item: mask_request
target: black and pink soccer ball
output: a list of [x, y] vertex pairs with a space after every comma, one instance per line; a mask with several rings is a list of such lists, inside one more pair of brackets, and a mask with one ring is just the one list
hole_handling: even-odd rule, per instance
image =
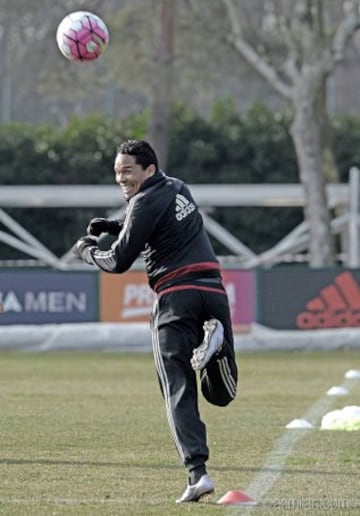
[[107, 46], [109, 41], [109, 33], [106, 25], [102, 19], [97, 15], [93, 13], [84, 11], [76, 11], [68, 14], [60, 23], [57, 29], [56, 38], [57, 44], [60, 51], [64, 57], [71, 61], [78, 61], [82, 62], [95, 60], [103, 53]]

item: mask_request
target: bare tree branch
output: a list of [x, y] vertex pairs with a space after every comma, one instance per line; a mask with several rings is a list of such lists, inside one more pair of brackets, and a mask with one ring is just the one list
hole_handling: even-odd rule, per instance
[[279, 4], [275, 3], [273, 4], [274, 16], [276, 23], [276, 29], [282, 37], [288, 49], [288, 55], [286, 60], [283, 65], [284, 73], [291, 79], [293, 83], [297, 81], [299, 77], [300, 69], [299, 71], [300, 55], [299, 48], [295, 41], [291, 27], [291, 23], [285, 14], [285, 10], [279, 9]]
[[356, 30], [360, 29], [360, 0], [347, 0], [344, 4], [344, 17], [341, 23], [339, 24], [333, 40], [333, 57], [335, 62], [341, 62], [344, 58], [344, 51], [348, 40], [352, 37]]
[[222, 0], [226, 8], [232, 31], [229, 40], [236, 51], [241, 54], [244, 59], [255, 68], [260, 75], [267, 80], [280, 95], [288, 99], [292, 99], [292, 88], [288, 85], [280, 78], [275, 69], [271, 66], [247, 43], [243, 37], [238, 15], [232, 0]]

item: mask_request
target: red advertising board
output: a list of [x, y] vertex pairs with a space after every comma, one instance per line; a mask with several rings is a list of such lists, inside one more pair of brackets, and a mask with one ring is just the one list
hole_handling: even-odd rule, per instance
[[255, 309], [256, 305], [255, 294], [255, 289], [256, 279], [254, 271], [242, 270], [223, 270], [222, 272], [223, 282], [228, 295], [233, 327], [244, 327], [244, 330], [250, 324], [255, 321]]
[[[104, 322], [145, 322], [149, 321], [154, 295], [148, 285], [146, 273], [142, 271], [129, 271], [120, 275], [114, 275], [100, 272], [99, 286], [100, 320]], [[255, 275], [253, 271], [224, 270], [223, 275], [224, 285], [228, 293], [233, 325], [241, 327], [246, 326], [255, 320]]]

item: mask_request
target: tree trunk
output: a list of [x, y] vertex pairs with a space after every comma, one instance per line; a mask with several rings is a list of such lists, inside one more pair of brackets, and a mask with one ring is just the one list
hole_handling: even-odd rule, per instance
[[316, 99], [318, 98], [317, 92], [321, 89], [321, 77], [315, 67], [308, 66], [303, 68], [302, 75], [294, 88], [294, 105], [295, 113], [291, 131], [298, 159], [300, 179], [305, 191], [305, 202], [304, 215], [309, 225], [310, 239], [310, 265], [314, 267], [334, 265], [334, 243], [330, 227], [330, 220], [326, 192], [326, 184], [323, 168], [323, 161], [321, 140], [322, 132]]
[[174, 39], [175, 5], [177, 0], [161, 0], [159, 20], [158, 35], [159, 40], [155, 58], [154, 75], [155, 81], [153, 85], [151, 116], [149, 132], [149, 139], [156, 150], [159, 159], [160, 167], [166, 168], [168, 149], [168, 144], [169, 122], [172, 90]]
[[333, 150], [334, 148], [334, 138], [333, 131], [329, 115], [328, 98], [328, 76], [323, 76], [317, 100], [317, 113], [319, 113], [322, 154], [323, 171], [326, 181], [329, 182], [335, 183], [339, 182], [339, 174], [335, 159]]

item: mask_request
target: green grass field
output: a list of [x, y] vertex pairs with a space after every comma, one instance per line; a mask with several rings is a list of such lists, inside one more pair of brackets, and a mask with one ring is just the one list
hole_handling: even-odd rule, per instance
[[[264, 466], [278, 439], [286, 433], [286, 424], [294, 418], [299, 418], [334, 385], [343, 384], [346, 370], [360, 368], [360, 352], [348, 351], [331, 352], [245, 353], [237, 355], [240, 377], [238, 399], [227, 408], [214, 407], [201, 400], [201, 413], [208, 426], [208, 440], [211, 452], [208, 469], [216, 484], [216, 493], [196, 504], [175, 505], [174, 501], [183, 491], [186, 481], [186, 472], [180, 464], [169, 432], [151, 355], [96, 352], [0, 353], [0, 396], [1, 404], [0, 427], [0, 515], [176, 515], [247, 514], [262, 515], [285, 514], [360, 514], [360, 432], [322, 431], [315, 429], [306, 432], [290, 452], [279, 472], [279, 476], [257, 507], [249, 508], [217, 506], [216, 501], [229, 490], [246, 490], [253, 480], [264, 473]], [[331, 409], [351, 405], [360, 405], [360, 380], [354, 381], [350, 395], [343, 397], [332, 397]]]

